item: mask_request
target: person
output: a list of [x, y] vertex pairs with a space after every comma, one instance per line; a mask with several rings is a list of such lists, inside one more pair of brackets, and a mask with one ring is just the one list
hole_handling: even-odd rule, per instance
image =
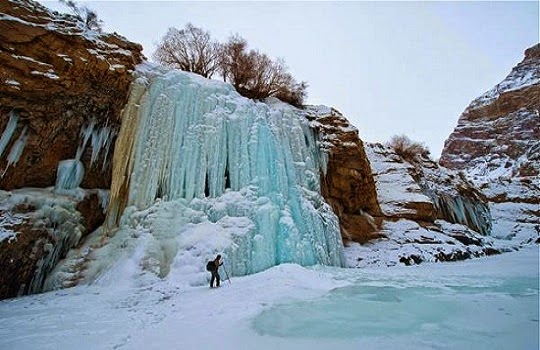
[[220, 287], [220, 277], [218, 272], [219, 266], [220, 266], [224, 263], [221, 260], [221, 256], [219, 253], [213, 261], [214, 265], [214, 269], [210, 271], [211, 275], [210, 288], [214, 288], [214, 281], [216, 281], [216, 287]]

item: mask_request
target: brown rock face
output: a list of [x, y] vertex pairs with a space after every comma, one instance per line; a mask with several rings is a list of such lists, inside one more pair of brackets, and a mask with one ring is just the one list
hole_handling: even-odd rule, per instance
[[75, 247], [85, 235], [97, 228], [104, 221], [100, 192], [96, 190], [86, 191], [82, 197], [67, 197], [45, 190], [13, 190], [24, 187], [46, 187], [55, 185], [58, 165], [61, 160], [79, 158], [85, 168], [81, 188], [106, 188], [110, 187], [111, 161], [116, 133], [120, 125], [120, 112], [127, 98], [134, 68], [142, 60], [141, 47], [117, 35], [102, 34], [86, 29], [82, 23], [72, 16], [53, 13], [44, 7], [28, 0], [0, 0], [0, 188], [11, 192], [0, 191], [0, 228], [13, 234], [8, 238], [0, 237], [0, 299], [42, 291], [48, 274], [71, 248]]
[[26, 222], [10, 227], [18, 232], [16, 239], [6, 239], [0, 242], [0, 263], [2, 267], [2, 271], [0, 274], [0, 299], [3, 299], [28, 294], [32, 292], [31, 287], [37, 267], [38, 262], [49, 252], [44, 249], [46, 244], [51, 243], [51, 237], [46, 230], [35, 229]]
[[493, 226], [492, 235], [523, 244], [535, 242], [540, 234], [540, 214], [537, 209], [540, 202], [540, 185], [537, 180], [540, 173], [540, 43], [526, 50], [524, 60], [518, 64], [502, 82], [471, 103], [459, 118], [458, 125], [445, 143], [440, 163], [450, 169], [462, 169], [467, 176], [488, 198], [493, 218]]
[[[445, 143], [440, 162], [443, 166], [453, 169], [461, 169], [472, 168], [480, 163], [496, 158], [508, 160], [508, 164], [502, 164], [508, 169], [519, 157], [535, 149], [537, 155], [540, 147], [540, 43], [526, 50], [524, 60], [512, 69], [511, 73], [497, 86], [472, 102], [459, 118], [458, 125]], [[539, 174], [540, 166], [528, 163], [521, 165], [523, 175], [532, 176]]]
[[[115, 34], [100, 34], [87, 29], [72, 16], [53, 13], [39, 4], [26, 0], [0, 0], [0, 132], [4, 133], [4, 147], [0, 144], [0, 169], [7, 169], [0, 177], [0, 188], [7, 190], [24, 187], [45, 187], [54, 185], [59, 161], [76, 157], [77, 150], [84, 140], [80, 132], [85, 128], [89, 137], [80, 157], [86, 171], [81, 187], [92, 188], [106, 188], [110, 187], [111, 159], [115, 134], [120, 125], [119, 114], [126, 100], [134, 66], [142, 61], [141, 47]], [[6, 131], [11, 117], [18, 119], [9, 138]], [[94, 152], [95, 161], [91, 162], [92, 152]], [[98, 145], [96, 150], [92, 148], [91, 144]]]
[[358, 130], [351, 125], [338, 111], [331, 109], [322, 112], [308, 109], [308, 118], [320, 135], [320, 146], [327, 156], [326, 167], [326, 172], [321, 175], [321, 188], [322, 194], [339, 218], [342, 234], [344, 241], [356, 241], [362, 243], [380, 236], [377, 232], [377, 223], [373, 217], [381, 217], [375, 186], [371, 172], [371, 168], [365, 152], [363, 144], [358, 135]]

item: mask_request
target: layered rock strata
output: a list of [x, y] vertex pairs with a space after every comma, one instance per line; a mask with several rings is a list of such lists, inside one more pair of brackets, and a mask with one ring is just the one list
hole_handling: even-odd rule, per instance
[[345, 249], [349, 266], [364, 266], [375, 265], [390, 266], [398, 264], [412, 265], [426, 261], [433, 262], [462, 260], [473, 257], [496, 254], [509, 248], [498, 246], [491, 237], [487, 236], [491, 230], [491, 218], [486, 199], [473, 185], [456, 172], [446, 170], [430, 160], [421, 156], [406, 160], [389, 147], [378, 144], [367, 144], [366, 153], [370, 162], [381, 210], [381, 223], [379, 231], [383, 238], [373, 240], [363, 245], [353, 244]]
[[493, 215], [493, 235], [522, 244], [538, 241], [540, 234], [540, 180], [540, 43], [525, 50], [525, 58], [510, 73], [503, 81], [471, 103], [459, 118], [457, 126], [445, 143], [440, 162], [444, 166], [453, 169], [462, 169], [465, 175], [488, 197]]
[[37, 3], [26, 0], [1, 0], [0, 5], [0, 131], [2, 135], [0, 142], [0, 188], [7, 190], [24, 187], [45, 187], [55, 185], [59, 161], [78, 158], [84, 167], [82, 186], [88, 188], [108, 188], [110, 184], [110, 160], [115, 136], [120, 124], [120, 111], [126, 101], [134, 67], [142, 60], [141, 47], [116, 34], [101, 34], [86, 28], [82, 22], [73, 16], [54, 13]]

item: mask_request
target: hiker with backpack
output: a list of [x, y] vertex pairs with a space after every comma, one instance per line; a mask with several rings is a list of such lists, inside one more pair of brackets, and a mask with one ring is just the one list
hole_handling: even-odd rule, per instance
[[221, 260], [221, 256], [219, 253], [214, 260], [212, 260], [208, 261], [206, 268], [211, 273], [210, 288], [214, 288], [214, 281], [216, 281], [216, 287], [220, 287], [220, 277], [218, 272], [219, 266], [223, 265], [223, 263]]

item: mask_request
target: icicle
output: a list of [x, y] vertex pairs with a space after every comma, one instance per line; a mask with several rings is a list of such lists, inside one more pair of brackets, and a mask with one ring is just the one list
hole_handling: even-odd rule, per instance
[[0, 158], [10, 141], [16, 129], [19, 117], [19, 114], [14, 110], [13, 109], [10, 113], [10, 118], [2, 135], [0, 138]]
[[28, 138], [27, 131], [27, 127], [25, 127], [21, 133], [21, 134], [17, 140], [16, 140], [11, 149], [7, 159], [7, 164], [2, 174], [3, 177], [7, 171], [7, 170], [12, 164], [16, 164], [18, 162], [26, 144]]
[[92, 149], [90, 164], [91, 167], [97, 160], [100, 154], [103, 154], [104, 161], [103, 159], [102, 169], [105, 169], [107, 162], [112, 139], [116, 136], [117, 132], [114, 128], [112, 128], [107, 125], [100, 127], [96, 125], [96, 119], [91, 119], [88, 124], [84, 124], [81, 128], [80, 135], [81, 139], [74, 159], [80, 160], [90, 140], [90, 146]]
[[450, 196], [442, 193], [440, 194], [430, 190], [424, 189], [424, 191], [432, 200], [437, 210], [439, 217], [453, 223], [459, 223], [465, 225], [478, 232], [484, 235], [489, 235], [492, 227], [492, 221], [490, 211], [488, 205], [479, 201], [475, 201], [461, 196]]
[[55, 188], [55, 190], [70, 190], [79, 187], [80, 183], [81, 183], [84, 176], [84, 166], [79, 160], [75, 159], [67, 159], [59, 162], [57, 173], [57, 178]]
[[101, 153], [103, 153], [104, 160], [103, 165], [104, 169], [107, 160], [112, 138], [116, 135], [116, 131], [108, 126], [104, 126], [97, 129], [94, 129], [91, 135], [92, 140], [91, 141], [92, 150], [91, 161], [91, 166], [96, 161]]
[[81, 130], [80, 134], [82, 138], [76, 153], [75, 159], [80, 160], [87, 144], [90, 138], [91, 137], [96, 123], [94, 119], [93, 119], [86, 125], [81, 126]]
[[107, 208], [109, 203], [109, 192], [108, 190], [98, 189], [97, 192], [99, 202], [104, 213], [106, 213]]

